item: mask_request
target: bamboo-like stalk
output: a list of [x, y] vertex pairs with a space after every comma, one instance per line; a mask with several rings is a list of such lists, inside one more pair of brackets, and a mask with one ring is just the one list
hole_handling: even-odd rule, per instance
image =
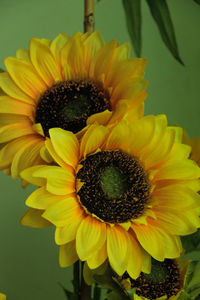
[[94, 0], [84, 0], [84, 30], [85, 34], [87, 32], [92, 33], [94, 30], [95, 25], [94, 14]]

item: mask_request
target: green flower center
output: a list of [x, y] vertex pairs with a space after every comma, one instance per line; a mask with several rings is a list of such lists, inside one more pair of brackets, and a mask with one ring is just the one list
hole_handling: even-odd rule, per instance
[[96, 83], [91, 80], [66, 80], [68, 81], [59, 82], [54, 85], [45, 91], [43, 95], [41, 95], [36, 108], [35, 119], [35, 123], [41, 123], [45, 134], [45, 136], [49, 136], [49, 128], [59, 127], [72, 132], [76, 133], [84, 128], [86, 125], [88, 117], [96, 113], [102, 112], [106, 110], [111, 110], [111, 105], [108, 94], [106, 93], [100, 85]]
[[[152, 258], [152, 266], [150, 274], [141, 273], [139, 277], [135, 280], [129, 278], [131, 282], [132, 287], [136, 287], [136, 293], [138, 296], [142, 296], [148, 299], [153, 300], [163, 296], [167, 296], [168, 300], [172, 296], [177, 294], [181, 290], [182, 286], [182, 280], [178, 266], [175, 260], [170, 259], [166, 259], [162, 262], [157, 261]], [[124, 279], [129, 277], [127, 273], [123, 274]]]
[[82, 205], [86, 208], [89, 213], [94, 214], [99, 218], [106, 222], [113, 223], [124, 223], [141, 215], [144, 211], [150, 195], [150, 185], [146, 174], [141, 164], [134, 158], [125, 153], [120, 150], [114, 151], [101, 151], [89, 156], [81, 162], [82, 167], [75, 176], [84, 183], [80, 190], [78, 192]]

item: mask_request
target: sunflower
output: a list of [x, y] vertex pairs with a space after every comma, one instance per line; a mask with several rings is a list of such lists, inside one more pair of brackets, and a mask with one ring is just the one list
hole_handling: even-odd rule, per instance
[[126, 272], [122, 277], [117, 279], [124, 289], [127, 290], [134, 288], [136, 289], [135, 293], [133, 296], [133, 300], [151, 300], [156, 299], [163, 300], [168, 299], [172, 300], [177, 300], [183, 290], [187, 271], [189, 263], [189, 261], [179, 258], [177, 259], [166, 259], [162, 262], [152, 260], [152, 264], [151, 273], [147, 274], [142, 272], [139, 277], [135, 280], [129, 277]]
[[120, 45], [115, 39], [106, 44], [98, 31], [91, 34], [76, 33], [72, 38], [63, 33], [59, 34], [53, 41], [33, 38], [30, 41], [29, 50], [19, 49], [14, 57], [6, 57], [5, 64], [7, 71], [0, 74], [0, 87], [4, 93], [0, 98], [0, 142], [3, 147], [0, 153], [0, 169], [4, 169], [7, 175], [11, 172], [12, 178], [17, 178], [22, 170], [28, 167], [46, 162], [50, 163], [51, 159], [44, 146], [45, 141], [49, 134], [49, 128], [58, 127], [74, 132], [78, 137], [82, 135], [88, 125], [97, 122], [101, 124], [111, 124], [119, 121], [128, 111], [130, 118], [143, 116], [143, 102], [146, 96], [145, 90], [147, 83], [143, 78], [146, 59], [129, 59], [129, 44]]
[[190, 145], [192, 149], [191, 152], [191, 159], [193, 159], [200, 167], [200, 139], [196, 136], [192, 139], [191, 140], [187, 132], [186, 131], [185, 129], [183, 132], [183, 142], [186, 144]]
[[6, 295], [1, 293], [0, 294], [0, 300], [6, 300]]
[[144, 117], [130, 124], [125, 119], [112, 127], [95, 124], [90, 125], [80, 141], [72, 132], [57, 128], [49, 130], [50, 138], [46, 142], [46, 146], [49, 152], [59, 166], [34, 166], [23, 171], [21, 175], [23, 179], [40, 187], [30, 195], [26, 202], [30, 209], [22, 219], [22, 224], [34, 227], [44, 227], [52, 224], [56, 225], [55, 240], [60, 247], [59, 259], [62, 267], [69, 266], [79, 259], [87, 262], [89, 268], [93, 269], [98, 267], [107, 259], [115, 272], [121, 276], [126, 270], [132, 278], [137, 278], [142, 268], [146, 273], [150, 272], [150, 257], [162, 262], [165, 258], [175, 258], [180, 256], [182, 248], [179, 236], [193, 233], [200, 225], [200, 220], [197, 212], [200, 203], [199, 186], [200, 169], [195, 162], [189, 159], [190, 147], [181, 143], [182, 137], [182, 130], [177, 127], [168, 127], [165, 115]]

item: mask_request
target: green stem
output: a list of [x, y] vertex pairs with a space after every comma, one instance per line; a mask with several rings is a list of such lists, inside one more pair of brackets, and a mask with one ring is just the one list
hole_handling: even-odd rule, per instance
[[99, 288], [97, 284], [95, 284], [94, 289], [94, 300], [100, 300], [101, 294], [101, 288]]
[[79, 292], [80, 286], [80, 270], [79, 259], [75, 264], [74, 262], [73, 269], [73, 279], [74, 293], [76, 297], [77, 300], [79, 300], [79, 296], [80, 290]]
[[80, 300], [91, 300], [91, 286], [88, 286], [85, 281], [83, 275], [83, 267], [84, 263], [82, 263], [81, 278], [81, 287], [80, 296]]

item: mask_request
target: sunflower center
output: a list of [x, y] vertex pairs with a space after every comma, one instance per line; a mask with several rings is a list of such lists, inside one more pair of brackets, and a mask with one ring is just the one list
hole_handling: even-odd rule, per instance
[[69, 80], [57, 83], [45, 91], [41, 96], [38, 102], [35, 115], [35, 123], [41, 123], [45, 134], [45, 136], [49, 136], [49, 132], [48, 132], [50, 128], [59, 127], [72, 132], [76, 133], [82, 129], [86, 126], [87, 118], [92, 115], [96, 113], [102, 112], [106, 110], [111, 110], [111, 104], [108, 96], [106, 92], [96, 83], [91, 80]]
[[136, 159], [121, 151], [120, 149], [116, 151], [101, 151], [89, 156], [81, 162], [82, 167], [75, 176], [84, 183], [80, 190], [78, 192], [82, 205], [86, 208], [89, 213], [94, 214], [99, 218], [106, 222], [113, 223], [123, 223], [129, 221], [142, 215], [150, 195], [150, 186], [147, 175], [142, 166]]
[[136, 293], [138, 296], [142, 296], [151, 300], [167, 295], [167, 299], [176, 294], [181, 290], [182, 282], [180, 274], [179, 269], [175, 260], [167, 259], [163, 262], [155, 261], [157, 260], [152, 259], [152, 266], [150, 274], [141, 273], [139, 277], [135, 280], [131, 279], [131, 283], [132, 287], [136, 287]]

